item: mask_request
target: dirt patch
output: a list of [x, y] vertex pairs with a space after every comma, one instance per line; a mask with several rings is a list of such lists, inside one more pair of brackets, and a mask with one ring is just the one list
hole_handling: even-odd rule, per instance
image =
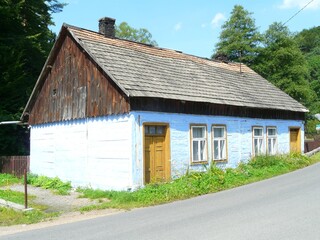
[[[73, 191], [68, 195], [58, 195], [53, 193], [52, 191], [28, 185], [28, 194], [36, 196], [36, 197], [32, 202], [36, 204], [48, 206], [45, 212], [61, 212], [63, 213], [75, 211], [81, 207], [98, 203], [99, 202], [84, 198], [79, 198], [80, 194], [77, 192]], [[21, 184], [17, 184], [8, 186], [1, 189], [9, 189], [20, 192], [24, 192], [24, 186]]]
[[[0, 236], [11, 234], [18, 232], [25, 231], [47, 227], [57, 225], [99, 217], [117, 213], [122, 212], [122, 210], [112, 209], [98, 210], [82, 213], [78, 211], [82, 207], [94, 204], [98, 204], [98, 201], [94, 201], [86, 198], [79, 198], [80, 193], [73, 191], [68, 195], [59, 195], [55, 194], [49, 190], [44, 189], [28, 185], [28, 194], [36, 196], [36, 198], [32, 200], [33, 203], [41, 205], [46, 206], [45, 212], [58, 212], [62, 214], [58, 217], [48, 221], [29, 225], [17, 225], [5, 227], [0, 227]], [[12, 185], [0, 188], [5, 190], [10, 189], [14, 191], [24, 192], [24, 186], [21, 184]]]

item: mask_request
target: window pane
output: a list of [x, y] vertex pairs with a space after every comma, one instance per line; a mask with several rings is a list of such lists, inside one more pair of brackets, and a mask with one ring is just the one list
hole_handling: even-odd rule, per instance
[[157, 126], [156, 131], [157, 134], [164, 134], [164, 128], [166, 127], [162, 126]]
[[254, 154], [257, 155], [258, 153], [258, 139], [254, 139]]
[[199, 156], [198, 141], [193, 141], [193, 161], [199, 161], [198, 156]]
[[261, 153], [262, 152], [262, 148], [263, 140], [261, 139], [259, 139], [259, 151], [257, 152]]
[[224, 137], [224, 128], [222, 127], [214, 127], [214, 138], [220, 138]]
[[200, 155], [200, 159], [201, 161], [206, 160], [206, 156], [205, 145], [205, 140], [202, 140], [200, 143], [201, 150]]
[[149, 134], [149, 126], [145, 126], [145, 134]]
[[268, 128], [268, 136], [276, 136], [276, 129], [274, 128]]
[[271, 154], [272, 154], [272, 139], [268, 139], [268, 153]]
[[260, 128], [254, 128], [254, 136], [262, 136], [263, 134], [262, 129]]
[[192, 130], [192, 134], [193, 138], [204, 138], [205, 136], [205, 128], [203, 127], [193, 127]]
[[219, 141], [218, 140], [214, 140], [214, 159], [217, 160], [219, 159]]
[[275, 154], [277, 150], [276, 145], [276, 138], [275, 138], [273, 139], [272, 140], [272, 153]]
[[149, 134], [155, 134], [156, 132], [156, 127], [154, 126], [150, 126], [149, 129]]
[[226, 151], [225, 144], [225, 140], [221, 140], [220, 143], [220, 153], [221, 151], [220, 159], [226, 159]]

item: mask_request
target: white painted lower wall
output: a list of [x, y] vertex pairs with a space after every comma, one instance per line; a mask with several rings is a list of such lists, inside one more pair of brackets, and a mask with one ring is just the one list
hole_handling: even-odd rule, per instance
[[63, 180], [71, 181], [73, 186], [80, 186], [104, 189], [126, 190], [132, 186], [132, 152], [131, 121], [128, 115], [120, 115], [105, 117], [75, 120], [31, 126], [31, 139], [30, 156], [31, 156], [30, 167], [32, 173], [53, 177], [57, 176]]

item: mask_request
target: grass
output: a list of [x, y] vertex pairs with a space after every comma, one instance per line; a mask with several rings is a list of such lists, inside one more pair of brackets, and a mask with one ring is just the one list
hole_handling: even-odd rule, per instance
[[35, 174], [28, 174], [27, 182], [32, 185], [34, 186], [52, 190], [55, 193], [61, 195], [69, 195], [72, 187], [70, 180], [69, 182], [65, 182], [61, 181], [58, 177], [52, 178], [44, 176], [39, 176]]
[[0, 174], [0, 187], [8, 186], [16, 183], [20, 183], [22, 181], [18, 178], [17, 178], [10, 174]]
[[[13, 202], [19, 204], [24, 205], [24, 193], [10, 190], [1, 190], [0, 188], [0, 199], [3, 199], [7, 201]], [[35, 196], [29, 195], [28, 196], [28, 201], [29, 201], [35, 198]]]
[[[59, 215], [59, 213], [48, 213], [42, 212], [47, 209], [47, 206], [36, 204], [31, 201], [36, 197], [29, 194], [28, 197], [28, 206], [34, 209], [31, 211], [18, 211], [10, 208], [0, 207], [0, 226], [8, 226], [18, 224], [30, 224], [39, 222], [50, 219]], [[2, 199], [19, 204], [24, 205], [24, 193], [7, 189], [0, 189], [0, 199]], [[24, 180], [17, 178], [12, 175], [8, 174], [0, 174], [0, 187], [4, 187], [9, 186], [16, 183], [20, 183]], [[52, 182], [56, 183], [52, 185], [48, 184], [44, 186], [48, 187], [53, 188], [61, 193], [65, 193], [68, 185], [68, 183], [61, 184], [60, 182], [55, 179], [50, 181], [50, 178], [47, 182]], [[42, 182], [46, 183], [46, 181]]]
[[143, 188], [133, 192], [119, 191], [109, 191], [95, 190], [88, 188], [78, 190], [84, 198], [96, 199], [107, 198], [111, 201], [89, 206], [81, 208], [82, 211], [89, 211], [94, 209], [115, 208], [129, 209], [139, 207], [148, 206], [165, 203], [220, 191], [273, 177], [282, 174], [299, 169], [320, 161], [320, 152], [311, 158], [298, 154], [271, 156], [259, 156], [253, 159], [246, 164], [242, 163], [235, 169], [227, 169], [223, 170], [213, 165], [208, 168], [206, 172], [190, 172], [179, 178], [168, 183], [154, 184], [150, 184]]
[[27, 211], [24, 212], [20, 211], [16, 211], [12, 209], [8, 208], [0, 207], [0, 226], [6, 226], [20, 224], [30, 224], [40, 222], [44, 220], [48, 220], [59, 215], [56, 213], [45, 213], [39, 210]]

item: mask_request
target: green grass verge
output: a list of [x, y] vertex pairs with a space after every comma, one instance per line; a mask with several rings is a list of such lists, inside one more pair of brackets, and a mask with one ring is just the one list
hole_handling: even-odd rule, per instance
[[[4, 199], [4, 200], [16, 203], [23, 205], [24, 205], [24, 193], [10, 190], [11, 189], [5, 190], [1, 190], [0, 188], [0, 199]], [[35, 196], [29, 195], [28, 196], [28, 201], [29, 201], [35, 198]]]
[[16, 183], [20, 183], [22, 181], [18, 178], [17, 178], [10, 174], [0, 174], [0, 187], [8, 186]]
[[7, 226], [19, 224], [30, 224], [40, 222], [44, 220], [48, 220], [54, 217], [58, 216], [58, 214], [56, 213], [52, 213], [48, 214], [43, 212], [39, 210], [26, 211], [24, 212], [20, 211], [16, 211], [12, 209], [8, 208], [0, 207], [0, 226]]
[[88, 206], [81, 209], [83, 211], [88, 211], [96, 209], [115, 208], [129, 209], [139, 207], [155, 205], [188, 198], [209, 193], [213, 193], [273, 177], [282, 174], [299, 169], [320, 161], [320, 152], [311, 158], [298, 154], [271, 156], [261, 156], [254, 158], [246, 164], [242, 163], [236, 169], [227, 169], [223, 170], [213, 165], [208, 168], [206, 172], [190, 172], [180, 178], [168, 183], [154, 184], [150, 184], [143, 188], [133, 192], [119, 191], [110, 191], [94, 190], [89, 188], [77, 190], [86, 198], [97, 199], [108, 198], [110, 201], [95, 205]]

